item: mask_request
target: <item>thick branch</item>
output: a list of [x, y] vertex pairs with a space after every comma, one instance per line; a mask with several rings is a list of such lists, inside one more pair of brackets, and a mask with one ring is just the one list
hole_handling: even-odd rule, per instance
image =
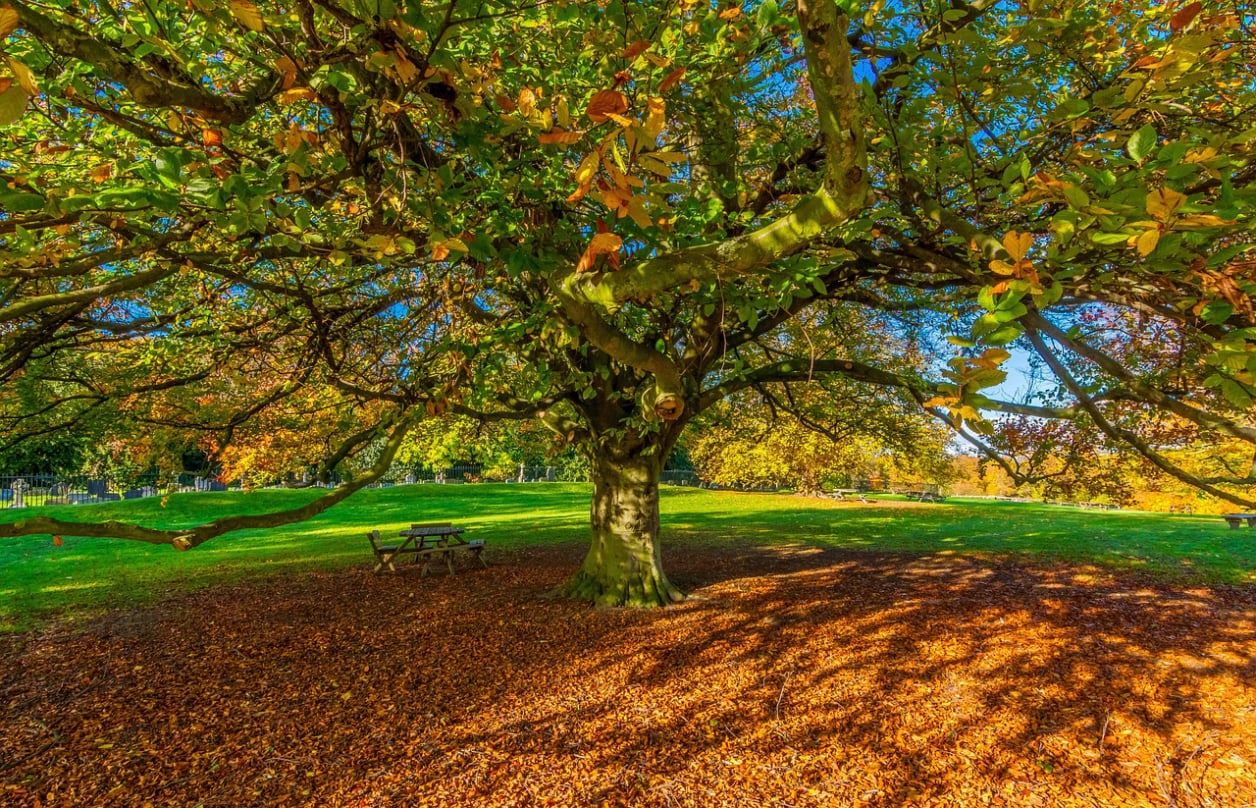
[[128, 539], [154, 544], [169, 544], [180, 550], [190, 549], [223, 534], [240, 530], [278, 527], [312, 518], [344, 500], [362, 488], [381, 478], [388, 470], [412, 422], [405, 418], [392, 432], [378, 460], [366, 474], [304, 505], [287, 510], [265, 514], [230, 516], [191, 529], [173, 530], [150, 528], [134, 524], [112, 521], [99, 523], [66, 521], [46, 516], [39, 516], [7, 524], [0, 524], [0, 538], [46, 534]]
[[228, 123], [239, 123], [248, 119], [255, 110], [257, 99], [248, 96], [224, 97], [209, 92], [204, 85], [187, 78], [180, 80], [161, 76], [118, 48], [112, 47], [99, 37], [86, 34], [41, 14], [20, 0], [11, 0], [10, 5], [17, 10], [21, 27], [45, 44], [52, 52], [67, 55], [92, 65], [106, 73], [112, 81], [125, 86], [136, 103], [149, 107], [184, 107], [192, 109], [208, 118]]

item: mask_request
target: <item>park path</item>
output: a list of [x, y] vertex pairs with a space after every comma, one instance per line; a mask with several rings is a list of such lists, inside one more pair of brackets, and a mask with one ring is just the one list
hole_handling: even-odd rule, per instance
[[961, 556], [861, 553], [808, 548], [713, 545], [679, 548], [666, 559], [674, 579], [697, 597], [671, 610], [603, 611], [539, 596], [572, 573], [583, 549], [566, 545], [499, 555], [491, 569], [423, 580], [411, 571], [376, 578], [362, 569], [200, 591], [153, 606], [0, 639], [0, 804], [18, 806], [482, 806], [601, 805], [692, 806], [1238, 806], [1256, 804], [1256, 589], [1173, 588], [1093, 569]]

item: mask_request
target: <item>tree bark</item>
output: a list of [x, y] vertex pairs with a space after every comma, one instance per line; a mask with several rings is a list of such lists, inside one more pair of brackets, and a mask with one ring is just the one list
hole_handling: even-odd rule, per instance
[[593, 492], [591, 506], [591, 546], [579, 572], [559, 592], [574, 598], [591, 601], [599, 606], [661, 606], [681, 601], [685, 596], [667, 578], [662, 568], [659, 539], [659, 481], [663, 459], [661, 455], [620, 457], [594, 456], [592, 464]]

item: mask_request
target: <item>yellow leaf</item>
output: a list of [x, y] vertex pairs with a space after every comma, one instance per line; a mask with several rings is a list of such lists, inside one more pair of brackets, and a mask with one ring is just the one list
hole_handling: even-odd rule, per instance
[[623, 127], [628, 128], [636, 123], [634, 120], [615, 113], [607, 113], [606, 117]]
[[10, 6], [5, 6], [0, 9], [0, 38], [6, 37], [18, 28], [19, 16], [16, 10]]
[[1232, 225], [1237, 222], [1234, 220], [1226, 220], [1214, 215], [1208, 214], [1192, 214], [1181, 218], [1175, 223], [1179, 227], [1214, 227]]
[[1009, 231], [1004, 237], [1002, 242], [1004, 247], [1011, 256], [1014, 261], [1018, 262], [1025, 258], [1033, 242], [1033, 238], [1032, 234], [1026, 233], [1019, 233], [1015, 231]]
[[111, 164], [106, 163], [97, 166], [90, 171], [89, 175], [91, 180], [98, 183], [107, 181], [113, 174], [113, 168]]
[[449, 249], [465, 253], [469, 252], [469, 248], [460, 238], [448, 238], [442, 244]]
[[19, 86], [12, 86], [12, 80], [5, 78], [9, 85], [0, 91], [0, 127], [20, 120], [24, 114], [27, 105], [28, 97], [24, 89]]
[[412, 61], [399, 51], [395, 53], [395, 61], [394, 66], [398, 77], [403, 83], [408, 85], [414, 82], [418, 76], [418, 69]]
[[652, 158], [647, 155], [640, 155], [637, 162], [639, 167], [656, 175], [665, 179], [670, 177], [671, 170], [667, 164]]
[[1160, 188], [1149, 193], [1146, 198], [1146, 208], [1149, 214], [1159, 221], [1165, 221], [1175, 213], [1186, 200], [1186, 196], [1170, 188]]
[[262, 32], [266, 26], [256, 5], [250, 0], [230, 0], [229, 5], [230, 14], [242, 25], [253, 32]]
[[1160, 237], [1159, 229], [1148, 229], [1139, 236], [1136, 242], [1136, 246], [1140, 255], [1145, 257], [1151, 253], [1156, 247]]
[[1001, 260], [997, 259], [990, 262], [989, 266], [992, 271], [999, 275], [1014, 275], [1016, 271], [1016, 267]]
[[990, 348], [983, 353], [982, 358], [991, 362], [996, 365], [1008, 360], [1012, 356], [1009, 352], [1000, 348]]
[[33, 73], [25, 64], [11, 57], [7, 57], [7, 62], [10, 69], [13, 73], [22, 89], [30, 96], [38, 96], [40, 92]]
[[663, 152], [650, 152], [643, 155], [653, 159], [668, 163], [682, 162], [686, 159], [684, 153], [673, 151], [665, 151]]
[[570, 112], [568, 103], [564, 96], [557, 99], [556, 106], [556, 114], [559, 125], [564, 128], [570, 128], [571, 124]]
[[312, 89], [303, 87], [290, 89], [282, 92], [278, 95], [277, 100], [282, 105], [292, 104], [299, 100], [315, 101], [317, 98], [316, 94]]
[[647, 229], [653, 225], [653, 221], [646, 210], [643, 195], [634, 196], [627, 209], [627, 214], [640, 228]]
[[575, 180], [581, 185], [586, 185], [590, 183], [595, 175], [599, 161], [599, 153], [595, 151], [585, 156], [578, 167], [575, 173]]

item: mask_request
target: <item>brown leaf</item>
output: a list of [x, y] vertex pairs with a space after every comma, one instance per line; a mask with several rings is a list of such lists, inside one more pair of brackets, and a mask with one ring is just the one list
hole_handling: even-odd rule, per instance
[[616, 90], [602, 90], [595, 94], [590, 101], [586, 111], [589, 118], [596, 123], [602, 123], [608, 120], [608, 113], [620, 114], [627, 111], [628, 103], [625, 95]]
[[659, 84], [658, 91], [661, 94], [673, 86], [680, 81], [686, 71], [686, 67], [679, 67], [668, 74]]
[[647, 50], [650, 46], [649, 42], [645, 40], [637, 40], [624, 49], [620, 55], [622, 58], [631, 60]]

